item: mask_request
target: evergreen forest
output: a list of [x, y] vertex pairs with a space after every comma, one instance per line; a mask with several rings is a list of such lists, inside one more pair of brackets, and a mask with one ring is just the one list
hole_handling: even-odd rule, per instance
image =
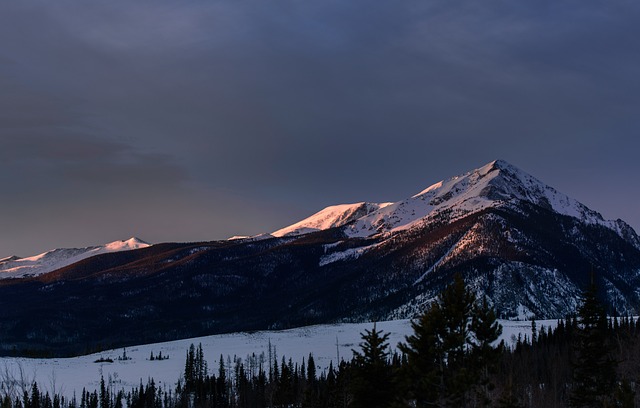
[[640, 323], [629, 317], [608, 317], [593, 283], [584, 293], [577, 315], [559, 321], [555, 329], [539, 327], [532, 321], [532, 337], [518, 338], [513, 348], [497, 342], [502, 330], [494, 312], [485, 299], [477, 299], [460, 278], [456, 278], [412, 325], [413, 333], [393, 351], [386, 334], [374, 327], [361, 334], [362, 341], [350, 360], [342, 360], [338, 365], [319, 372], [311, 349], [306, 360], [296, 362], [270, 351], [268, 356], [252, 356], [246, 359], [220, 357], [218, 367], [209, 367], [201, 346], [192, 345], [186, 356], [183, 376], [173, 389], [158, 388], [152, 378], [129, 391], [114, 391], [109, 380], [101, 379], [99, 390], [85, 390], [71, 399], [43, 392], [37, 383], [21, 389], [3, 387], [0, 391], [1, 408], [215, 408], [306, 407], [321, 408], [436, 407], [635, 407], [638, 402], [637, 387], [640, 371]]

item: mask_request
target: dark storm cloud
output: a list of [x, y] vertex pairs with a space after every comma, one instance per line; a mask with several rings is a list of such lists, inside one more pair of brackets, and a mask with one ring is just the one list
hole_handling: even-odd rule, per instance
[[[21, 202], [31, 202], [45, 190], [59, 206], [79, 200], [98, 214], [114, 206], [127, 213], [122, 197], [154, 214], [136, 225], [144, 239], [156, 240], [193, 235], [194, 240], [268, 231], [335, 202], [402, 199], [445, 177], [464, 171], [502, 157], [611, 217], [621, 217], [640, 227], [640, 217], [631, 205], [609, 203], [596, 190], [622, 194], [626, 202], [640, 199], [629, 178], [638, 171], [640, 84], [639, 8], [634, 2], [523, 1], [453, 2], [308, 1], [248, 2], [218, 1], [133, 1], [87, 2], [64, 0], [52, 2], [3, 3], [0, 12], [0, 181], [13, 188], [11, 217], [29, 223], [31, 212], [19, 209]], [[143, 236], [158, 219], [179, 218], [164, 235]], [[108, 220], [109, 228], [132, 223], [129, 215], [118, 221]], [[181, 213], [200, 220], [198, 230]], [[101, 223], [93, 220], [93, 228], [100, 231]]]

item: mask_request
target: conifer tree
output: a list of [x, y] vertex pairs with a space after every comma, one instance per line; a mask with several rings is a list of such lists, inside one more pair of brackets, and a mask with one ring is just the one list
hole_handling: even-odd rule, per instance
[[404, 376], [404, 382], [408, 384], [408, 396], [414, 400], [417, 407], [437, 406], [444, 391], [444, 375], [446, 359], [444, 354], [443, 337], [444, 320], [442, 308], [439, 303], [435, 302], [421, 315], [417, 321], [412, 321], [413, 335], [407, 337], [406, 342], [399, 345], [402, 352], [406, 354], [407, 360]]
[[372, 330], [365, 330], [366, 334], [362, 334], [361, 352], [354, 350], [354, 367], [351, 388], [353, 396], [352, 407], [389, 407], [394, 398], [393, 377], [391, 367], [388, 360], [389, 353], [388, 346], [389, 333], [384, 334], [376, 329], [375, 323]]
[[608, 325], [604, 309], [597, 297], [597, 288], [593, 280], [590, 286], [583, 294], [583, 300], [578, 312], [579, 319], [576, 336], [573, 378], [573, 388], [570, 400], [572, 407], [602, 407], [610, 403], [616, 380], [616, 364], [611, 355], [612, 350], [608, 340]]
[[455, 407], [465, 406], [466, 392], [473, 386], [474, 373], [469, 358], [468, 347], [470, 343], [471, 330], [470, 326], [475, 300], [475, 295], [467, 289], [463, 280], [460, 275], [456, 275], [453, 283], [446, 288], [441, 295], [441, 300], [444, 307], [445, 329], [444, 347], [447, 361], [447, 369], [445, 375], [445, 385], [447, 389], [445, 396], [447, 405]]
[[473, 370], [477, 386], [476, 393], [478, 400], [480, 406], [487, 406], [491, 403], [490, 392], [494, 387], [490, 380], [490, 375], [498, 362], [504, 346], [502, 342], [497, 348], [493, 346], [502, 333], [502, 328], [498, 322], [494, 310], [488, 306], [487, 298], [484, 298], [482, 302], [474, 305], [470, 328], [473, 335], [471, 343], [471, 354]]
[[218, 377], [216, 380], [216, 407], [229, 407], [229, 396], [227, 386], [227, 382], [226, 371], [224, 363], [224, 358], [221, 353], [219, 363]]
[[41, 404], [40, 403], [41, 395], [38, 386], [36, 382], [34, 382], [32, 386], [31, 397], [30, 399], [26, 399], [29, 403], [24, 405], [30, 408], [40, 408]]
[[195, 345], [192, 343], [189, 348], [186, 358], [184, 377], [185, 381], [185, 389], [189, 392], [193, 391], [196, 374], [195, 376]]
[[105, 384], [104, 377], [101, 376], [100, 385], [100, 390], [99, 403], [100, 408], [110, 408], [110, 403], [109, 393], [107, 388]]
[[[400, 349], [407, 355], [407, 363], [405, 371], [405, 381], [410, 383], [409, 394], [418, 407], [439, 406], [465, 407], [470, 397], [470, 391], [483, 379], [483, 403], [487, 403], [486, 394], [488, 383], [488, 370], [499, 354], [492, 345], [501, 333], [501, 327], [497, 324], [495, 314], [484, 301], [481, 305], [476, 305], [476, 297], [465, 285], [460, 275], [456, 275], [454, 280], [412, 325], [414, 334], [406, 338], [406, 344], [401, 344]], [[479, 366], [484, 372], [484, 376], [477, 376]]]
[[[308, 364], [306, 367], [306, 375], [303, 371], [301, 374], [305, 376], [306, 384], [306, 389], [303, 396], [303, 407], [311, 407], [318, 406], [318, 400], [319, 396], [317, 384], [316, 367], [314, 358], [311, 352], [308, 357]], [[334, 369], [330, 366], [330, 372]]]
[[316, 367], [314, 358], [312, 353], [309, 353], [308, 359], [307, 372], [307, 376], [306, 378], [308, 383], [311, 384], [315, 382], [316, 380]]

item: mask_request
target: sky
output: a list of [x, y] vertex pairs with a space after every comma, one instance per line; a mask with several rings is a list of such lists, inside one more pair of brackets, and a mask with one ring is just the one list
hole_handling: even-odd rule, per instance
[[440, 180], [474, 169], [496, 159], [504, 159], [611, 219], [621, 218], [640, 232], [640, 136], [640, 3], [633, 1], [518, 1], [250, 0], [129, 0], [89, 1], [75, 0], [0, 2], [0, 257], [33, 255], [56, 247], [82, 247], [136, 236], [151, 243], [204, 241], [273, 231], [297, 221], [329, 205], [365, 201], [401, 201]]

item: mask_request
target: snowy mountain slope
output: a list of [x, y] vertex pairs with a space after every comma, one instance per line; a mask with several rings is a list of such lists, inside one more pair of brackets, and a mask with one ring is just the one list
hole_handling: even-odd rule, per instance
[[278, 237], [268, 235], [204, 243], [159, 244], [145, 250], [111, 253], [85, 259], [51, 273], [28, 279], [0, 279], [0, 355], [24, 351], [57, 356], [90, 352], [105, 345], [113, 347], [248, 330], [280, 329], [320, 323], [378, 321], [415, 317], [458, 273], [480, 298], [485, 296], [501, 318], [561, 318], [575, 312], [581, 290], [589, 283], [593, 272], [607, 306], [621, 313], [637, 314], [640, 308], [640, 240], [634, 230], [621, 221], [608, 222], [593, 211], [503, 161], [496, 161], [476, 170], [436, 184], [406, 200], [386, 205], [360, 203], [332, 207], [277, 233]]
[[137, 238], [133, 237], [127, 240], [115, 241], [107, 244], [82, 248], [72, 248], [56, 249], [31, 257], [21, 258], [14, 256], [0, 260], [0, 279], [13, 278], [20, 278], [39, 275], [53, 271], [64, 267], [96, 255], [107, 253], [117, 252], [149, 247], [151, 245]]
[[346, 204], [330, 206], [307, 218], [294, 224], [271, 233], [271, 235], [277, 237], [298, 235], [336, 227], [340, 227], [390, 205], [391, 203], [373, 203], [362, 202], [353, 204]]
[[329, 207], [306, 219], [275, 232], [273, 236], [296, 235], [346, 225], [345, 232], [349, 237], [367, 237], [380, 233], [395, 232], [411, 228], [419, 224], [423, 224], [443, 213], [449, 213], [449, 221], [492, 207], [517, 207], [521, 201], [528, 202], [560, 214], [576, 218], [585, 223], [605, 226], [625, 239], [630, 240], [640, 249], [640, 242], [630, 226], [620, 220], [612, 221], [606, 220], [598, 213], [591, 210], [576, 200], [569, 197], [503, 160], [496, 160], [468, 173], [435, 183], [421, 192], [407, 199], [393, 203], [386, 203], [381, 205], [362, 203]]
[[[438, 214], [451, 213], [450, 221], [490, 207], [508, 207], [515, 208], [523, 201], [548, 209], [559, 214], [576, 218], [582, 222], [604, 226], [616, 232], [624, 238], [628, 238], [629, 226], [620, 220], [614, 221], [604, 220], [600, 214], [591, 210], [576, 200], [569, 197], [505, 161], [497, 160], [470, 172], [437, 183], [410, 198], [393, 204], [360, 219], [346, 231], [351, 236], [368, 236], [376, 233], [400, 230], [410, 228], [420, 222], [424, 223]], [[640, 242], [635, 243], [640, 249]]]
[[[279, 331], [241, 332], [186, 339], [177, 341], [131, 346], [126, 348], [126, 353], [130, 360], [118, 360], [124, 350], [120, 348], [73, 358], [43, 359], [0, 357], [0, 366], [6, 375], [0, 376], [0, 389], [11, 389], [13, 385], [19, 391], [21, 385], [3, 383], [11, 377], [19, 382], [21, 376], [29, 388], [34, 380], [51, 394], [60, 392], [68, 398], [79, 395], [83, 388], [90, 391], [100, 388], [100, 377], [112, 380], [113, 391], [122, 389], [128, 391], [153, 378], [157, 386], [167, 389], [173, 389], [184, 370], [185, 357], [191, 344], [201, 345], [209, 367], [219, 367], [219, 357], [240, 358], [246, 362], [249, 356], [269, 355], [268, 348], [269, 342], [279, 357], [284, 356], [299, 364], [312, 352], [318, 373], [327, 372], [330, 363], [337, 367], [338, 358], [347, 360], [351, 358], [353, 349], [357, 350], [361, 341], [361, 333], [372, 328], [372, 323], [341, 324], [309, 326]], [[406, 341], [406, 336], [413, 334], [409, 320], [376, 322], [377, 329], [389, 334], [389, 343], [391, 350], [395, 350], [398, 343]], [[507, 345], [513, 346], [519, 335], [531, 338], [531, 321], [506, 321], [502, 320], [503, 331], [500, 340], [504, 340]], [[536, 321], [538, 329], [556, 327], [557, 320]], [[160, 353], [170, 359], [159, 361], [150, 361], [151, 352], [156, 356]], [[100, 357], [113, 359], [114, 363], [95, 363]], [[53, 378], [58, 389], [51, 389]], [[234, 366], [225, 368], [230, 372], [234, 370]]]

